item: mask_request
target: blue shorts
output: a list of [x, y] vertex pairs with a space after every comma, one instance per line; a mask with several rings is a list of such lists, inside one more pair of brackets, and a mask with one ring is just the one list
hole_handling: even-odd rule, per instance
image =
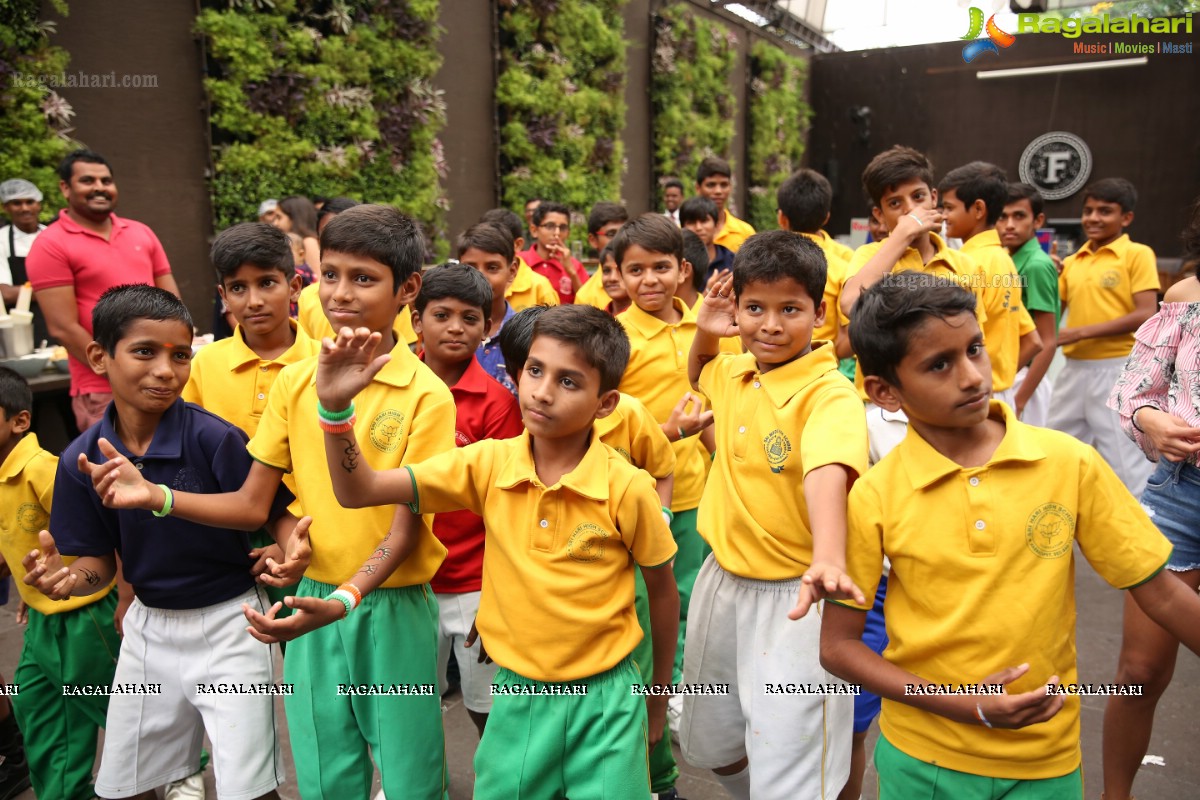
[[[882, 655], [889, 642], [886, 632], [883, 608], [887, 587], [887, 576], [883, 575], [877, 590], [873, 606], [867, 613], [862, 639], [863, 643], [876, 653]], [[876, 716], [880, 713], [881, 698], [877, 695], [864, 690], [854, 698], [854, 720], [853, 729], [854, 733], [861, 733], [867, 730]]]
[[1173, 544], [1173, 550], [1167, 565], [1168, 569], [1178, 572], [1200, 569], [1200, 469], [1186, 462], [1171, 462], [1161, 458], [1155, 471], [1148, 481], [1141, 498], [1142, 506], [1163, 535]]

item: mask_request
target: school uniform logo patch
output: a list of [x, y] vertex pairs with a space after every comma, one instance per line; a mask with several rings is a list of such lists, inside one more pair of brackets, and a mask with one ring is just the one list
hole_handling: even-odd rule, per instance
[[763, 445], [768, 463], [772, 472], [777, 474], [782, 472], [786, 461], [792, 449], [790, 441], [781, 429], [774, 429], [763, 440]]
[[594, 523], [582, 523], [575, 530], [568, 541], [567, 550], [568, 556], [572, 559], [579, 562], [594, 562], [603, 557], [605, 540], [609, 537], [609, 532]]
[[1070, 551], [1072, 544], [1075, 524], [1073, 516], [1065, 507], [1057, 503], [1049, 502], [1040, 506], [1030, 515], [1026, 530], [1026, 539], [1029, 547], [1038, 557], [1048, 559], [1061, 557]]
[[23, 503], [17, 511], [17, 521], [20, 528], [26, 532], [35, 534], [47, 527], [48, 515], [42, 507], [35, 503]]
[[382, 452], [389, 453], [396, 451], [400, 444], [404, 430], [405, 415], [399, 411], [391, 410], [386, 410], [377, 415], [370, 425], [370, 438], [373, 445]]
[[1103, 288], [1114, 288], [1119, 286], [1121, 282], [1121, 276], [1118, 270], [1112, 269], [1106, 271], [1101, 278], [1101, 284]]

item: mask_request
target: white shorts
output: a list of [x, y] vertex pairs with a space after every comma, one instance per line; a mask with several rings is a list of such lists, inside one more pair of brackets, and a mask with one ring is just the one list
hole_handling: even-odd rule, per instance
[[892, 412], [867, 401], [865, 408], [869, 446], [869, 464], [873, 465], [877, 463], [904, 439], [908, 431], [908, 418], [902, 409]]
[[[1042, 427], [1048, 426], [1052, 397], [1052, 383], [1049, 375], [1044, 375], [1031, 396], [1026, 403], [1021, 420], [1027, 424]], [[1019, 390], [1026, 378], [1029, 369], [1025, 367], [1018, 371], [1013, 388], [1015, 398], [1015, 391]]]
[[101, 764], [96, 783], [96, 793], [107, 798], [126, 798], [189, 776], [199, 769], [204, 733], [210, 739], [217, 792], [220, 800], [250, 800], [272, 791], [285, 780], [271, 693], [246, 693], [256, 687], [274, 685], [273, 665], [275, 648], [256, 641], [247, 632], [241, 606], [245, 602], [265, 613], [270, 605], [262, 589], [252, 589], [242, 595], [206, 608], [179, 610], [150, 608], [135, 599], [124, 619], [124, 635], [112, 685], [159, 688], [161, 693], [113, 694], [110, 698]]
[[495, 663], [478, 664], [480, 648], [478, 641], [470, 648], [465, 647], [465, 640], [471, 629], [478, 611], [481, 592], [435, 594], [439, 607], [438, 665], [439, 694], [444, 694], [447, 683], [446, 675], [450, 652], [453, 648], [459, 670], [464, 704], [468, 710], [478, 713], [489, 713], [492, 706], [491, 689], [498, 667]]
[[786, 615], [795, 606], [800, 580], [760, 581], [741, 578], [724, 571], [710, 553], [699, 572], [692, 595], [683, 670], [683, 684], [729, 684], [729, 696], [684, 696], [679, 740], [685, 761], [697, 767], [713, 769], [734, 764], [744, 757], [749, 757], [750, 795], [757, 800], [836, 799], [849, 774], [853, 718], [853, 697], [848, 694], [791, 693], [798, 687], [846, 686], [841, 680], [826, 672], [819, 663], [820, 607], [815, 607], [802, 619], [793, 623]]

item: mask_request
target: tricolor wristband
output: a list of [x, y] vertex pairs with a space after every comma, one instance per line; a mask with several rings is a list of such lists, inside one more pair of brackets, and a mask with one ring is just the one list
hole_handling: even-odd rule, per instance
[[322, 420], [333, 423], [342, 422], [352, 417], [355, 411], [355, 407], [353, 402], [345, 409], [341, 411], [331, 411], [327, 409], [318, 401], [317, 407], [318, 417]]
[[320, 428], [327, 433], [334, 434], [339, 434], [346, 433], [352, 430], [356, 421], [356, 416], [353, 415], [345, 420], [336, 422], [331, 422], [319, 417], [318, 423]]
[[345, 589], [339, 588], [328, 595], [325, 599], [339, 602], [343, 604], [347, 615], [357, 606], [356, 597]]

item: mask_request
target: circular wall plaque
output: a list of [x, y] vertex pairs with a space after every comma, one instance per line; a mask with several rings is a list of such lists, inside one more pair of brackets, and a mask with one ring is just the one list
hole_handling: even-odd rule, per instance
[[1019, 163], [1019, 173], [1021, 180], [1036, 187], [1046, 200], [1059, 200], [1070, 196], [1082, 189], [1091, 174], [1092, 160], [1090, 150], [1081, 138], [1071, 133], [1061, 131], [1048, 133], [1038, 137], [1025, 148]]

